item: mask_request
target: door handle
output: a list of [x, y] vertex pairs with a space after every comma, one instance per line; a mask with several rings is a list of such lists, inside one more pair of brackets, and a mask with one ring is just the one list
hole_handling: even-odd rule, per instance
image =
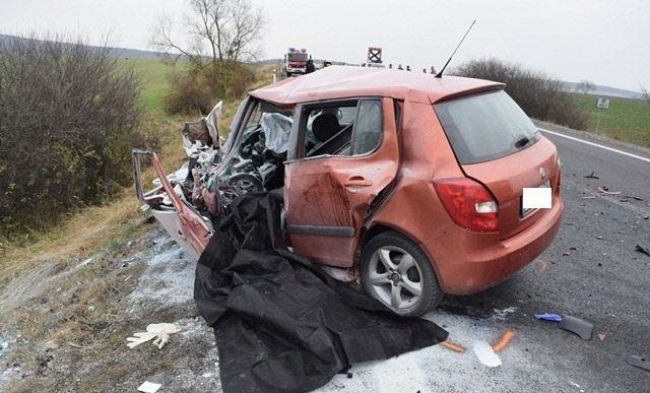
[[345, 181], [344, 186], [347, 187], [368, 187], [372, 185], [372, 182], [366, 179], [361, 176], [351, 176]]

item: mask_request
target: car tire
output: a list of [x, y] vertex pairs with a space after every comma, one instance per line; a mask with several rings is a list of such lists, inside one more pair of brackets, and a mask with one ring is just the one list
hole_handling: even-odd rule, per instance
[[398, 232], [392, 231], [385, 231], [370, 239], [363, 247], [360, 260], [361, 280], [364, 291], [400, 315], [411, 317], [420, 316], [435, 309], [442, 299], [442, 293], [429, 260], [422, 250], [412, 241]]

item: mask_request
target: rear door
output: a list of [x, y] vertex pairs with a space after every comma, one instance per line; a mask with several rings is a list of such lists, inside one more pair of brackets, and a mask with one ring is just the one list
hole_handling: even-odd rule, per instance
[[394, 178], [398, 169], [399, 157], [393, 100], [385, 98], [363, 98], [350, 100], [323, 102], [301, 106], [297, 111], [292, 155], [285, 165], [285, 200], [287, 232], [291, 246], [299, 253], [326, 264], [343, 267], [352, 266], [364, 218], [372, 201]]
[[511, 236], [532, 225], [544, 215], [548, 213], [546, 209], [532, 210], [524, 210], [522, 204], [523, 188], [540, 187], [552, 187], [554, 196], [559, 193], [559, 168], [556, 148], [551, 142], [542, 136], [527, 116], [504, 91], [495, 91], [458, 98], [434, 104], [435, 111], [451, 144], [459, 163], [466, 175], [481, 182], [494, 194], [499, 206], [499, 232], [502, 238]]

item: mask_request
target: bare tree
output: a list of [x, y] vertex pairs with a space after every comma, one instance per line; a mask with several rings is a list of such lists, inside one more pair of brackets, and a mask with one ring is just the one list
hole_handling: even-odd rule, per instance
[[588, 80], [581, 80], [580, 82], [576, 84], [575, 90], [581, 93], [586, 95], [594, 91], [595, 89], [595, 84], [592, 82]]
[[650, 92], [647, 88], [643, 87], [641, 87], [641, 91], [642, 99], [646, 101], [649, 105], [650, 103]]
[[184, 43], [179, 42], [174, 32], [173, 19], [167, 15], [161, 15], [154, 26], [151, 40], [151, 44], [159, 50], [166, 52], [176, 52], [181, 56], [188, 58], [194, 65], [202, 67], [207, 61], [216, 64], [227, 62], [236, 62], [254, 59], [258, 53], [257, 43], [260, 37], [264, 23], [261, 7], [254, 7], [249, 0], [189, 0], [190, 11], [184, 15], [184, 27], [188, 40]]

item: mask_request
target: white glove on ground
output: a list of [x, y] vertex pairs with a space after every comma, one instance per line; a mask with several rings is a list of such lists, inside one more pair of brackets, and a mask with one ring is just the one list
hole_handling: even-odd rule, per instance
[[178, 333], [181, 329], [173, 323], [159, 323], [157, 324], [149, 324], [146, 329], [146, 332], [137, 332], [133, 334], [133, 337], [129, 337], [126, 339], [127, 345], [131, 349], [143, 343], [154, 339], [153, 344], [157, 346], [160, 350], [168, 342], [171, 334]]

